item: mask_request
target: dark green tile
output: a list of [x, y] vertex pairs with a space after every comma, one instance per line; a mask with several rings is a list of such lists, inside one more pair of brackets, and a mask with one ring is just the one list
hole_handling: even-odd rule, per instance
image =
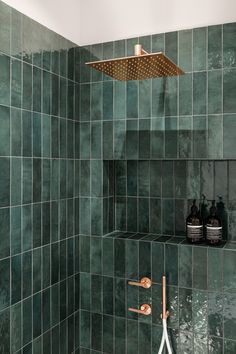
[[22, 279], [21, 278], [22, 265], [21, 256], [19, 255], [14, 257], [13, 256], [11, 263], [11, 303], [13, 304], [21, 300], [21, 290], [22, 292], [21, 283]]
[[51, 117], [48, 115], [44, 114], [42, 117], [42, 156], [45, 157], [50, 157], [50, 146], [51, 128]]
[[222, 115], [209, 115], [208, 118], [208, 157], [211, 158], [219, 158], [219, 159], [223, 158], [223, 144], [222, 140], [223, 132], [223, 119]]
[[51, 76], [49, 72], [45, 71], [43, 71], [42, 76], [42, 91], [43, 89], [42, 96], [42, 112], [48, 114], [50, 114], [51, 108]]
[[136, 120], [129, 120], [127, 121], [126, 142], [126, 155], [127, 159], [137, 159], [138, 155], [138, 121]]
[[120, 354], [125, 352], [126, 343], [125, 339], [126, 335], [126, 323], [125, 319], [117, 317], [116, 319], [115, 317], [115, 349], [114, 353], [116, 354]]
[[150, 242], [139, 241], [139, 279], [140, 279], [145, 276], [151, 278], [151, 246]]
[[41, 71], [39, 68], [33, 67], [33, 110], [39, 112], [41, 112], [41, 76]]
[[162, 229], [161, 210], [161, 199], [153, 198], [150, 201], [150, 221], [149, 219], [150, 224], [150, 228], [149, 232], [153, 233], [160, 234]]
[[136, 81], [128, 81], [127, 84], [127, 89], [126, 93], [127, 97], [126, 105], [127, 113], [127, 118], [137, 118], [138, 116], [138, 82]]
[[90, 124], [88, 123], [82, 123], [80, 127], [80, 157], [83, 159], [88, 159], [90, 155]]
[[206, 55], [207, 47], [206, 49], [207, 37], [207, 28], [205, 27], [201, 27], [203, 28], [198, 28], [193, 30], [193, 69], [194, 71], [198, 71], [206, 69]]
[[31, 205], [24, 205], [22, 209], [22, 237], [23, 235], [22, 244], [22, 250], [25, 251], [30, 250], [32, 247], [32, 209]]
[[[224, 349], [227, 354], [227, 352], [230, 353], [234, 353], [236, 349], [236, 341], [229, 340], [225, 340], [224, 343]], [[219, 350], [223, 350], [223, 343], [218, 343], [219, 351], [219, 353], [223, 353]]]
[[193, 76], [193, 114], [205, 114], [206, 112], [206, 87], [207, 83], [206, 82], [206, 72], [201, 72], [197, 73], [194, 73]]
[[1, 3], [0, 10], [1, 15], [0, 16], [0, 24], [1, 22], [0, 29], [1, 34], [0, 41], [1, 42], [0, 49], [1, 51], [7, 53], [5, 54], [10, 54], [10, 27], [11, 7], [10, 7], [4, 3]]
[[178, 33], [176, 32], [170, 32], [165, 34], [165, 53], [173, 62], [177, 63], [178, 59]]
[[125, 82], [115, 81], [114, 84], [114, 119], [124, 119], [126, 115], [126, 107], [125, 103], [126, 95], [126, 84]]
[[15, 208], [11, 208], [11, 221], [10, 219], [11, 227], [11, 254], [13, 255], [21, 252], [21, 207], [13, 207]]
[[208, 156], [207, 145], [207, 120], [206, 116], [195, 116], [193, 119], [193, 156], [196, 158], [205, 158]]
[[195, 288], [205, 290], [207, 289], [207, 249], [205, 248], [193, 248], [193, 288]]
[[114, 143], [113, 141], [114, 149], [114, 159], [121, 159], [125, 158], [126, 148], [126, 124], [125, 120], [118, 120], [116, 121], [115, 121], [113, 126], [114, 128]]
[[0, 289], [0, 309], [2, 310], [9, 306], [10, 304], [10, 259], [0, 260], [1, 279], [0, 280], [1, 285]]
[[227, 69], [229, 70], [224, 70], [223, 75], [223, 109], [224, 113], [232, 113], [236, 112], [236, 105], [234, 97], [235, 97], [236, 87], [235, 81], [236, 79], [236, 70], [234, 69]]
[[178, 245], [173, 245], [167, 244], [165, 247], [165, 268], [167, 280], [168, 285], [178, 285]]
[[[109, 120], [113, 119], [113, 82], [104, 82], [103, 85], [103, 120]], [[92, 103], [93, 105], [93, 100]]]
[[32, 156], [32, 138], [31, 134], [28, 133], [31, 132], [32, 132], [32, 116], [31, 112], [27, 111], [22, 111], [22, 127], [23, 145], [23, 152], [22, 150], [23, 156], [27, 157]]
[[22, 123], [21, 118], [21, 110], [12, 108], [11, 111], [11, 134], [10, 132], [11, 138], [11, 155], [14, 156], [19, 156], [23, 153], [21, 151], [22, 143], [22, 134], [21, 127]]
[[192, 275], [193, 277], [192, 270], [192, 247], [181, 245], [179, 248], [179, 284], [181, 287], [192, 288]]
[[23, 88], [22, 107], [24, 109], [31, 110], [32, 108], [32, 66], [25, 63], [23, 63]]
[[151, 123], [150, 119], [140, 119], [139, 122], [139, 159], [145, 159], [150, 158], [150, 123]]
[[23, 266], [22, 270], [23, 276], [23, 280], [22, 284], [23, 288], [22, 297], [24, 298], [29, 297], [32, 293], [32, 252], [30, 251], [28, 252], [23, 253], [22, 260], [22, 266]]
[[104, 122], [103, 125], [103, 158], [106, 159], [113, 159], [113, 123], [111, 122]]
[[149, 118], [151, 115], [151, 81], [149, 80], [141, 80], [139, 83], [139, 117], [144, 118]]
[[187, 332], [192, 331], [193, 326], [192, 309], [192, 290], [190, 289], [180, 288], [179, 291], [179, 326], [180, 330], [189, 331]]
[[188, 71], [192, 71], [192, 30], [184, 30], [179, 32], [179, 65], [181, 69], [188, 72]]
[[102, 135], [101, 127], [101, 123], [99, 122], [93, 122], [91, 128], [91, 158], [101, 158], [101, 133]]
[[23, 160], [23, 169], [22, 182], [23, 186], [22, 193], [22, 200], [23, 204], [29, 203], [32, 202], [32, 167], [33, 169], [32, 163], [32, 159], [28, 159], [26, 158], [24, 159]]
[[[19, 108], [21, 107], [22, 91], [22, 65], [21, 61], [16, 60], [12, 60], [11, 63], [11, 105]], [[6, 71], [5, 76], [7, 72], [8, 71]]]
[[236, 128], [236, 116], [234, 115], [224, 115], [223, 120], [223, 154], [224, 158], [234, 158], [235, 156], [235, 137], [234, 132]]
[[138, 231], [141, 232], [145, 232], [143, 233], [149, 232], [149, 220], [150, 216], [149, 209], [149, 202], [147, 198], [139, 198], [138, 207]]
[[32, 298], [27, 298], [29, 299], [24, 300], [23, 305], [23, 317], [22, 321], [23, 329], [23, 345], [25, 345], [30, 342], [31, 342], [32, 338]]
[[157, 78], [159, 79], [153, 79], [152, 82], [152, 117], [160, 117], [164, 116], [165, 95], [166, 79], [162, 78], [161, 78]]
[[174, 167], [173, 162], [169, 161], [163, 161], [162, 166], [162, 197], [165, 198], [169, 198], [174, 196]]
[[235, 266], [236, 253], [233, 251], [231, 251], [225, 250], [223, 256], [223, 285], [225, 290], [235, 290], [236, 288], [236, 277], [234, 272]]
[[22, 344], [21, 328], [22, 312], [22, 308], [21, 303], [19, 303], [12, 307], [11, 312], [11, 319], [10, 317], [11, 322], [10, 323], [11, 333], [15, 333], [14, 334], [11, 339], [11, 347], [13, 352], [15, 352], [21, 348]]
[[0, 158], [0, 163], [1, 167], [0, 172], [0, 206], [2, 207], [9, 206], [10, 204], [10, 159], [8, 158]]
[[8, 107], [0, 106], [0, 114], [1, 118], [0, 123], [0, 155], [3, 156], [9, 156], [10, 154], [10, 110]]
[[173, 200], [169, 199], [163, 199], [162, 202], [162, 230], [163, 234], [169, 235], [173, 235], [174, 233], [174, 205]]
[[222, 354], [223, 352], [223, 342], [222, 338], [213, 337], [209, 337], [208, 342], [208, 351], [209, 353]]
[[188, 116], [182, 116], [184, 117], [179, 117], [179, 134], [178, 138], [179, 148], [179, 157], [182, 158], [188, 158], [192, 157], [192, 128], [193, 126], [192, 117]]
[[192, 87], [193, 83], [193, 77], [191, 73], [190, 73], [179, 77], [179, 115], [185, 116], [186, 115], [191, 115], [192, 113], [193, 99]]
[[10, 309], [6, 309], [5, 311], [1, 311], [0, 314], [0, 333], [1, 349], [3, 352], [4, 353], [10, 353]]
[[118, 277], [124, 277], [125, 273], [125, 244], [124, 240], [115, 239], [114, 244], [114, 268], [115, 276]]
[[42, 306], [41, 301], [42, 303], [42, 298], [41, 293], [37, 293], [39, 294], [34, 295], [33, 300], [33, 338], [35, 338], [41, 335], [42, 331]]
[[211, 292], [208, 295], [208, 319], [209, 333], [211, 336], [215, 336], [222, 337], [223, 335], [223, 296], [221, 293]]
[[11, 55], [18, 58], [21, 58], [22, 54], [22, 14], [14, 9], [12, 7], [11, 12]]
[[168, 158], [176, 158], [177, 156], [177, 118], [175, 117], [167, 117], [165, 120], [165, 157]]
[[219, 26], [212, 26], [208, 27], [208, 69], [214, 69], [221, 68], [222, 66], [222, 41], [223, 29], [221, 25], [217, 25]]
[[236, 317], [234, 312], [235, 304], [236, 306], [235, 295], [235, 291], [233, 291], [229, 293], [225, 293], [224, 298], [224, 311], [223, 309], [224, 317], [224, 337], [227, 339], [231, 339], [236, 340]]
[[165, 116], [176, 116], [177, 114], [177, 86], [178, 82], [176, 78], [177, 77], [168, 77], [164, 80], [166, 80], [165, 95]]
[[150, 140], [151, 158], [160, 158], [164, 157], [164, 125], [165, 123], [164, 118], [157, 118], [151, 120], [151, 125]]
[[0, 258], [5, 258], [9, 256], [10, 254], [10, 209], [8, 208], [2, 208], [4, 209], [0, 209], [0, 222], [2, 226], [1, 225], [0, 236], [1, 241], [0, 248]]
[[91, 87], [91, 120], [101, 120], [102, 118], [102, 97], [103, 87], [101, 83], [93, 83]]
[[137, 223], [138, 219], [137, 212], [137, 200], [138, 199], [130, 197], [132, 198], [127, 198], [127, 230], [132, 232], [133, 231], [137, 231]]
[[235, 23], [231, 23], [227, 24], [224, 24], [223, 27], [223, 63], [224, 67], [234, 67], [236, 64], [235, 56], [236, 52], [235, 37], [236, 39]]

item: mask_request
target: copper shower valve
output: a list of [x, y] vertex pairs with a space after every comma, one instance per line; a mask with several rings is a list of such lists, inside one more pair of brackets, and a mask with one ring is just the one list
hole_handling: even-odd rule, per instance
[[144, 277], [139, 281], [141, 282], [129, 281], [128, 284], [130, 285], [142, 287], [146, 289], [150, 288], [152, 284], [151, 278], [150, 280], [148, 277]]
[[130, 308], [128, 308], [129, 311], [137, 313], [148, 316], [149, 315], [151, 314], [152, 310], [151, 311], [151, 306], [147, 304], [142, 304], [140, 307], [140, 309]]

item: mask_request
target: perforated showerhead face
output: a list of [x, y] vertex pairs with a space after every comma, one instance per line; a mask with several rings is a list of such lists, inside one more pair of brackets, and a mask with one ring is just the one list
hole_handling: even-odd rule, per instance
[[156, 53], [140, 55], [101, 61], [92, 62], [86, 63], [88, 65], [114, 78], [115, 79], [124, 81], [131, 80], [140, 80], [159, 77], [168, 76], [172, 76], [181, 75], [185, 73], [177, 66], [167, 57], [163, 53], [159, 52], [161, 53]]

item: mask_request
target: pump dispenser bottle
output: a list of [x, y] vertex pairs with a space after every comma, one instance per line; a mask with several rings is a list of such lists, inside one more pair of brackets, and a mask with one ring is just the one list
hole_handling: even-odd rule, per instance
[[221, 242], [222, 238], [222, 223], [220, 218], [217, 214], [217, 210], [214, 199], [212, 202], [212, 205], [210, 209], [210, 215], [207, 217], [206, 222], [206, 240], [208, 244], [218, 244]]
[[203, 239], [203, 224], [202, 219], [200, 215], [198, 207], [196, 205], [196, 200], [193, 200], [193, 204], [191, 208], [191, 212], [187, 218], [186, 221], [186, 226], [187, 240], [191, 243], [198, 243], [202, 241]]

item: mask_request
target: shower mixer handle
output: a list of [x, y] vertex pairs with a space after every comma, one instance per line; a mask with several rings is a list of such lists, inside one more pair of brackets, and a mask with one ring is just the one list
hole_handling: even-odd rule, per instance
[[144, 277], [139, 281], [141, 282], [129, 281], [128, 284], [130, 285], [142, 287], [147, 289], [151, 287], [152, 283], [151, 279], [148, 278], [148, 277]]
[[151, 314], [152, 310], [151, 311], [151, 306], [147, 304], [142, 304], [140, 307], [140, 309], [130, 308], [128, 308], [129, 311], [145, 315], [147, 316]]

